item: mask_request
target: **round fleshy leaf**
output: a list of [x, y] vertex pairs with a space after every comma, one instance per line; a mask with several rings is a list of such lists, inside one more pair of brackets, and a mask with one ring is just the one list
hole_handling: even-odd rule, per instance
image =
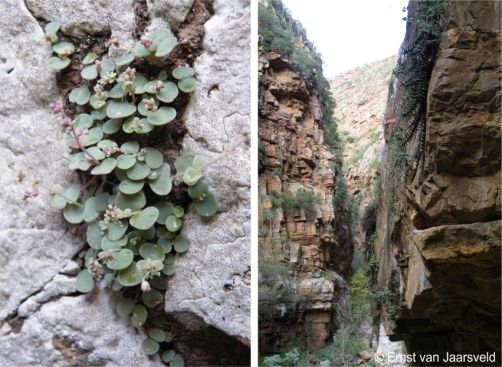
[[182, 218], [184, 214], [184, 208], [180, 206], [176, 206], [173, 211], [173, 215], [174, 215], [179, 218]]
[[161, 246], [152, 244], [150, 243], [146, 243], [141, 246], [139, 250], [140, 254], [145, 260], [149, 259], [152, 260], [156, 260], [163, 261], [165, 256], [164, 250]]
[[162, 272], [164, 274], [167, 276], [171, 276], [175, 274], [175, 267], [172, 263], [171, 265], [165, 264], [163, 269]]
[[217, 200], [214, 194], [210, 191], [208, 191], [205, 196], [205, 198], [201, 201], [196, 202], [195, 207], [196, 210], [198, 214], [204, 217], [209, 217], [213, 215], [217, 212], [218, 208], [218, 205]]
[[132, 263], [134, 255], [132, 251], [128, 249], [121, 249], [121, 250], [113, 252], [113, 259], [107, 262], [106, 264], [109, 269], [116, 270], [121, 270], [126, 268]]
[[118, 192], [115, 199], [115, 202], [118, 207], [123, 210], [128, 208], [134, 211], [142, 209], [146, 203], [146, 198], [143, 192], [141, 191], [137, 193], [132, 195], [127, 195], [121, 192]]
[[166, 254], [172, 251], [173, 245], [173, 241], [169, 239], [166, 237], [161, 237], [157, 242], [158, 246], [162, 247], [162, 248]]
[[189, 186], [188, 191], [189, 196], [193, 199], [197, 199], [204, 195], [205, 195], [208, 190], [209, 186], [208, 185], [205, 181], [201, 180], [199, 180], [195, 185], [191, 186]]
[[48, 66], [51, 70], [58, 71], [68, 67], [71, 61], [69, 58], [66, 58], [62, 59], [58, 57], [51, 57], [48, 62]]
[[146, 49], [138, 40], [135, 45], [133, 49], [133, 52], [134, 56], [139, 57], [145, 57], [149, 55], [150, 53], [151, 52]]
[[155, 341], [149, 338], [148, 338], [143, 341], [142, 346], [144, 350], [147, 355], [153, 355], [157, 353], [159, 349], [159, 344]]
[[159, 86], [162, 87], [164, 86], [164, 82], [157, 80], [152, 80], [145, 84], [145, 91], [148, 93], [152, 94], [156, 94], [158, 91], [157, 87]]
[[134, 89], [134, 93], [137, 94], [141, 94], [145, 93], [145, 85], [148, 81], [148, 79], [143, 75], [139, 73], [137, 73], [133, 82]]
[[165, 339], [165, 333], [162, 329], [156, 328], [154, 328], [149, 330], [148, 334], [150, 338], [159, 343], [164, 341]]
[[141, 162], [137, 161], [133, 167], [128, 170], [127, 171], [127, 175], [129, 179], [134, 180], [142, 180], [146, 178], [149, 174], [151, 169], [145, 164]]
[[88, 225], [86, 232], [87, 244], [88, 242], [89, 246], [95, 249], [101, 249], [101, 244], [103, 237], [103, 236], [99, 223], [95, 222]]
[[177, 354], [170, 363], [170, 367], [184, 367], [184, 362], [183, 358], [179, 355]]
[[80, 187], [77, 185], [72, 185], [66, 189], [63, 193], [64, 198], [69, 202], [67, 203], [75, 204], [77, 201], [80, 195]]
[[125, 236], [115, 241], [111, 240], [106, 236], [104, 236], [101, 242], [101, 249], [104, 250], [115, 250], [119, 249], [123, 247], [127, 244], [128, 239], [127, 236]]
[[188, 239], [185, 235], [181, 234], [179, 236], [178, 234], [174, 240], [174, 248], [177, 253], [182, 253], [187, 251], [190, 243]]
[[91, 94], [90, 90], [86, 87], [82, 87], [74, 89], [73, 89], [71, 93], [69, 95], [69, 101], [73, 103], [75, 103], [79, 105], [84, 105], [89, 102], [91, 95]]
[[191, 165], [195, 170], [201, 170], [207, 166], [208, 164], [207, 160], [204, 157], [196, 155], [194, 158]]
[[81, 72], [81, 77], [88, 80], [92, 80], [97, 78], [98, 74], [97, 70], [96, 65], [92, 64], [93, 65], [89, 65], [83, 68]]
[[106, 111], [106, 113], [109, 118], [122, 118], [127, 117], [135, 113], [137, 108], [133, 105], [126, 102], [112, 101], [108, 104]]
[[168, 76], [166, 71], [165, 70], [161, 70], [158, 75], [157, 79], [162, 81], [166, 81]]
[[156, 95], [159, 100], [165, 103], [170, 103], [174, 101], [178, 95], [178, 89], [176, 85], [172, 82], [166, 82], [164, 86]]
[[186, 185], [191, 186], [196, 184], [198, 180], [202, 177], [202, 173], [198, 170], [197, 170], [192, 167], [188, 167], [183, 176], [183, 181]]
[[133, 167], [136, 162], [136, 157], [132, 155], [128, 154], [121, 154], [117, 159], [117, 166], [121, 169], [126, 170], [132, 167]]
[[168, 195], [171, 191], [172, 187], [172, 182], [170, 168], [169, 164], [164, 163], [160, 169], [160, 176], [153, 181], [149, 182], [150, 187], [155, 194], [162, 196]]
[[126, 220], [123, 220], [118, 223], [109, 223], [108, 226], [107, 237], [112, 241], [117, 241], [121, 239], [125, 234], [126, 233], [128, 228], [128, 224]]
[[190, 93], [196, 90], [197, 86], [197, 81], [196, 79], [192, 77], [188, 77], [188, 78], [181, 79], [178, 83], [178, 88], [182, 91], [186, 93]]
[[174, 208], [173, 204], [172, 204], [168, 202], [160, 202], [155, 205], [159, 211], [159, 215], [157, 221], [158, 224], [165, 224], [167, 217], [173, 213]]
[[146, 134], [150, 132], [154, 129], [154, 126], [151, 125], [146, 118], [144, 118], [140, 120], [140, 122], [136, 128], [135, 126], [135, 132], [139, 134]]
[[97, 219], [99, 215], [99, 213], [96, 208], [95, 201], [96, 201], [95, 197], [91, 197], [86, 200], [86, 201], [84, 205], [83, 218], [85, 222], [91, 222]]
[[160, 126], [166, 124], [171, 121], [176, 117], [176, 111], [174, 108], [170, 107], [160, 107], [158, 110], [152, 113], [148, 116], [148, 122], [152, 125], [156, 126]]
[[156, 234], [155, 226], [152, 226], [146, 230], [142, 230], [138, 231], [141, 233], [142, 238], [146, 240], [153, 240]]
[[120, 99], [124, 97], [127, 93], [128, 92], [124, 89], [123, 84], [122, 82], [118, 82], [118, 83], [114, 85], [112, 89], [108, 92], [108, 97], [111, 98], [116, 99]]
[[113, 158], [106, 158], [97, 166], [92, 169], [91, 172], [92, 175], [105, 175], [110, 173], [114, 170], [117, 165], [117, 160]]
[[105, 122], [103, 126], [103, 132], [106, 134], [113, 134], [120, 130], [122, 126], [122, 122], [123, 123], [121, 119], [110, 119]]
[[99, 98], [95, 95], [92, 95], [89, 102], [92, 107], [97, 110], [102, 108], [106, 104], [106, 100]]
[[117, 307], [116, 309], [117, 313], [119, 316], [124, 318], [129, 316], [133, 310], [135, 305], [134, 301], [132, 299], [128, 298], [124, 298], [117, 303]]
[[142, 190], [144, 185], [144, 181], [135, 181], [125, 180], [121, 182], [119, 186], [119, 190], [123, 193], [129, 195], [135, 194]]
[[63, 209], [67, 204], [67, 202], [65, 198], [58, 194], [55, 194], [52, 199], [51, 201], [51, 205], [56, 208], [61, 209]]
[[179, 174], [184, 172], [191, 166], [195, 156], [191, 154], [184, 154], [176, 159], [174, 165], [177, 173]]
[[71, 42], [63, 41], [58, 43], [53, 46], [53, 51], [58, 54], [58, 56], [62, 57], [66, 57], [71, 54], [75, 51], [75, 47], [74, 46]]
[[97, 145], [99, 149], [105, 150], [105, 148], [110, 147], [108, 148], [113, 148], [118, 147], [118, 144], [115, 142], [111, 140], [105, 139], [106, 140], [101, 140]]
[[115, 60], [116, 65], [120, 67], [131, 63], [134, 60], [135, 56], [131, 53], [127, 53], [129, 54], [125, 54], [119, 57]]
[[75, 204], [69, 204], [64, 208], [63, 213], [64, 218], [70, 223], [73, 224], [78, 224], [84, 221], [83, 213], [83, 209], [82, 207]]
[[89, 130], [88, 130], [87, 134], [84, 134], [80, 139], [81, 144], [85, 147], [97, 144], [103, 137], [103, 131], [101, 127], [96, 127]]
[[138, 270], [139, 269], [151, 269], [153, 266], [154, 270], [161, 272], [160, 271], [162, 270], [163, 266], [163, 265], [162, 261], [158, 260], [139, 260], [137, 263]]
[[138, 213], [134, 214], [129, 221], [132, 226], [138, 229], [142, 230], [146, 230], [154, 225], [158, 217], [159, 212], [156, 207], [147, 207]]
[[134, 309], [133, 310], [132, 319], [132, 323], [134, 327], [138, 328], [142, 326], [146, 321], [148, 316], [148, 312], [146, 308], [142, 305], [136, 305]]
[[175, 261], [175, 256], [172, 254], [167, 254], [165, 259], [164, 262], [167, 265], [174, 265]]
[[133, 141], [128, 141], [130, 142], [123, 143], [120, 148], [121, 152], [131, 154], [135, 154], [139, 152], [139, 145], [137, 142]]
[[117, 278], [121, 285], [128, 287], [134, 286], [139, 284], [143, 281], [144, 273], [138, 269], [136, 263], [132, 262], [127, 268], [119, 271]]
[[91, 292], [94, 287], [94, 282], [93, 275], [86, 269], [84, 269], [77, 275], [76, 280], [76, 288], [79, 292], [86, 293]]
[[73, 121], [75, 128], [82, 130], [91, 128], [94, 122], [90, 115], [86, 114], [79, 114]]
[[97, 54], [93, 52], [89, 52], [85, 57], [82, 62], [85, 66], [86, 65], [93, 63], [97, 58]]
[[70, 163], [69, 161], [68, 167], [73, 170], [79, 170], [86, 171], [91, 167], [93, 162], [91, 162], [83, 152], [78, 152], [78, 153], [70, 155], [69, 157]]
[[182, 223], [181, 219], [173, 215], [171, 215], [167, 217], [166, 222], [165, 224], [168, 231], [175, 232], [180, 228]]
[[102, 151], [102, 150], [95, 146], [93, 146], [88, 148], [87, 147], [87, 152], [94, 158], [98, 160], [102, 160], [105, 158], [105, 154]]
[[156, 289], [152, 289], [148, 292], [144, 292], [142, 295], [142, 300], [145, 305], [150, 308], [153, 308], [160, 304], [164, 302], [164, 295]]
[[159, 45], [156, 50], [155, 56], [158, 57], [164, 57], [168, 55], [176, 46], [178, 42], [177, 41], [176, 37], [175, 37], [171, 34], [162, 41]]
[[55, 21], [51, 22], [49, 22], [45, 27], [45, 33], [51, 35], [49, 34], [55, 35], [58, 31], [60, 28], [60, 23]]
[[[151, 278], [150, 282], [152, 286], [156, 288], [157, 289], [163, 290], [167, 289], [168, 282], [168, 278], [166, 276], [162, 275], [160, 276], [158, 276]], [[160, 263], [161, 265], [161, 269], [160, 267], [159, 271], [162, 270], [162, 263]]]
[[168, 350], [163, 353], [162, 354], [161, 358], [163, 362], [168, 363], [169, 363], [176, 357], [176, 353], [172, 350]]
[[194, 75], [194, 69], [190, 67], [182, 66], [181, 66], [173, 69], [172, 74], [172, 76], [176, 79], [180, 80], [186, 78], [195, 76]]
[[101, 78], [105, 77], [110, 73], [114, 72], [115, 70], [115, 65], [113, 61], [112, 60], [108, 58], [104, 58], [103, 60], [102, 58], [100, 65], [100, 69], [99, 73]]
[[158, 150], [157, 149], [148, 147], [149, 148], [145, 148], [144, 161], [151, 169], [156, 169], [161, 167], [164, 161], [162, 153]]
[[158, 28], [152, 32], [148, 35], [149, 37], [153, 42], [152, 46], [150, 46], [149, 50], [156, 50], [156, 49], [161, 42], [165, 39], [172, 36], [172, 32], [169, 29], [165, 28]]
[[159, 103], [158, 102], [155, 98], [143, 98], [138, 104], [138, 112], [143, 116], [147, 117], [154, 112], [148, 110], [146, 106], [145, 101], [153, 100], [156, 106], [158, 107]]
[[[106, 104], [102, 107], [91, 112], [91, 117], [95, 120], [103, 121], [106, 117], [106, 108], [107, 104], [105, 103]], [[102, 130], [102, 124], [100, 127], [101, 127]]]

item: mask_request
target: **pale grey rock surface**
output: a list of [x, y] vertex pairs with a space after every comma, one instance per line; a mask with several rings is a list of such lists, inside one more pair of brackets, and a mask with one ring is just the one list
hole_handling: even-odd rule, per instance
[[[83, 31], [94, 34], [106, 31], [130, 41], [134, 20], [131, 0], [81, 0], [26, 0], [27, 9], [23, 0], [1, 0], [0, 5], [0, 103], [0, 184], [10, 189], [0, 192], [0, 311], [0, 365], [31, 366], [67, 366], [72, 353], [82, 357], [85, 363], [97, 363], [109, 366], [155, 366], [161, 364], [155, 359], [148, 359], [141, 350], [141, 342], [144, 338], [107, 306], [107, 297], [104, 291], [90, 297], [75, 293], [73, 276], [78, 272], [77, 264], [70, 260], [82, 249], [83, 241], [73, 229], [65, 225], [59, 210], [50, 208], [48, 192], [54, 183], [66, 184], [76, 179], [61, 163], [61, 157], [66, 151], [60, 126], [50, 111], [49, 104], [59, 97], [54, 78], [45, 65], [51, 53], [35, 17], [60, 21], [66, 34], [81, 35]], [[249, 340], [250, 289], [249, 258], [250, 229], [249, 198], [250, 175], [248, 163], [249, 147], [245, 142], [249, 127], [249, 1], [215, 1], [215, 14], [206, 25], [205, 50], [197, 61], [196, 68], [200, 82], [199, 90], [185, 111], [189, 133], [184, 142], [184, 150], [202, 154], [211, 159], [227, 148], [227, 157], [211, 165], [207, 175], [220, 200], [220, 213], [209, 221], [201, 221], [190, 209], [184, 231], [192, 238], [193, 247], [177, 261], [177, 274], [169, 287], [167, 311], [182, 311], [186, 315], [197, 317], [228, 335]], [[190, 1], [171, 1], [177, 6], [170, 22], [181, 22]], [[23, 202], [24, 192], [38, 190], [39, 195]], [[163, 24], [165, 19], [153, 18], [152, 24]], [[17, 181], [20, 170], [26, 175], [22, 181]], [[166, 16], [162, 10], [153, 15]]]
[[186, 116], [187, 133], [183, 144], [185, 152], [195, 152], [216, 161], [208, 167], [206, 175], [211, 187], [215, 190], [220, 205], [219, 214], [209, 221], [203, 221], [196, 215], [190, 214], [182, 230], [190, 239], [192, 245], [188, 254], [177, 259], [177, 271], [171, 281], [166, 297], [166, 312], [181, 311], [191, 313], [201, 318], [208, 324], [221, 330], [226, 334], [250, 340], [250, 247], [250, 168], [249, 164], [250, 104], [249, 60], [250, 8], [248, 0], [232, 1], [217, 0], [214, 4], [215, 15], [205, 24], [204, 52], [195, 64], [199, 86], [187, 109]]

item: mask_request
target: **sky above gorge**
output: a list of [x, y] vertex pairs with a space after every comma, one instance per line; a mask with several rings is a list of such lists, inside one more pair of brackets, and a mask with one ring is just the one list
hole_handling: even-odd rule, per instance
[[289, 8], [293, 17], [301, 22], [307, 32], [308, 37], [314, 44], [324, 59], [324, 75], [329, 78], [341, 72], [396, 54], [404, 37], [405, 31], [405, 22], [401, 19], [407, 14], [402, 12], [402, 8], [407, 6], [409, 0], [283, 0], [284, 4]]

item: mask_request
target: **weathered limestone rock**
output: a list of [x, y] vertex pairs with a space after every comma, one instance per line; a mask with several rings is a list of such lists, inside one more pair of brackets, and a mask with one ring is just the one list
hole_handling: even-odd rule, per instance
[[[48, 192], [54, 183], [66, 184], [78, 180], [61, 163], [61, 157], [67, 150], [60, 127], [50, 111], [49, 104], [58, 98], [54, 75], [46, 68], [50, 52], [38, 20], [58, 20], [66, 34], [79, 37], [85, 34], [118, 36], [123, 50], [130, 48], [136, 26], [132, 0], [95, 1], [87, 0], [77, 2], [61, 0], [28, 1], [7, 0], [0, 3], [0, 52], [2, 56], [0, 63], [0, 164], [3, 168], [0, 182], [6, 189], [0, 195], [0, 280], [3, 286], [0, 292], [0, 365], [33, 366], [99, 365], [116, 366], [160, 366], [158, 358], [149, 359], [140, 348], [144, 335], [137, 334], [132, 326], [117, 316], [107, 305], [107, 296], [104, 290], [87, 296], [76, 294], [73, 277], [78, 271], [78, 265], [71, 260], [85, 245], [80, 231], [65, 225], [60, 212], [50, 207]], [[204, 49], [195, 66], [200, 84], [184, 115], [188, 132], [183, 143], [184, 150], [201, 154], [215, 161], [206, 174], [220, 201], [219, 213], [210, 221], [201, 221], [190, 209], [184, 230], [193, 243], [192, 248], [176, 263], [178, 273], [172, 280], [167, 297], [166, 310], [173, 323], [173, 333], [179, 341], [176, 347], [190, 364], [245, 364], [249, 355], [250, 278], [249, 259], [250, 228], [249, 199], [250, 182], [248, 133], [249, 127], [249, 1], [217, 1], [213, 5], [215, 14], [206, 25]], [[170, 9], [157, 6], [149, 11], [154, 24], [171, 24], [173, 29], [183, 22], [194, 1], [169, 1]], [[37, 195], [22, 201], [26, 191]]]
[[[426, 123], [427, 128], [426, 145], [416, 173], [409, 175], [394, 194], [391, 190], [393, 181], [389, 160], [389, 151], [385, 152], [382, 168], [382, 196], [378, 221], [377, 255], [382, 258], [378, 282], [383, 289], [398, 284], [400, 296], [399, 302], [400, 314], [385, 318], [385, 328], [391, 340], [404, 340], [408, 352], [427, 353], [467, 353], [500, 352], [500, 257], [501, 253], [500, 156], [500, 67], [501, 3], [496, 1], [463, 1], [448, 3], [444, 16], [446, 21], [433, 69], [428, 91]], [[398, 80], [393, 79], [389, 92], [388, 110], [394, 111], [401, 101], [403, 90]], [[404, 45], [408, 44], [415, 29], [408, 29]], [[410, 9], [412, 17], [416, 9], [416, 2]], [[500, 353], [498, 353], [496, 364], [500, 364]]]

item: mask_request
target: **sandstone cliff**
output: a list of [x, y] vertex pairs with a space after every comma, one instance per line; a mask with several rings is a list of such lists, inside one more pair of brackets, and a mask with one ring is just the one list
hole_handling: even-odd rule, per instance
[[[327, 342], [329, 336], [347, 315], [346, 298], [347, 289], [344, 277], [349, 274], [352, 254], [346, 207], [335, 213], [333, 199], [336, 191], [335, 183], [337, 156], [333, 149], [325, 145], [323, 129], [328, 122], [328, 114], [319, 84], [305, 73], [292, 56], [264, 50], [259, 61], [259, 155], [259, 224], [260, 282], [260, 353], [275, 352], [292, 343], [305, 346], [310, 349], [322, 346]], [[297, 25], [294, 50], [301, 50], [312, 55], [316, 55], [306, 39], [302, 27]], [[316, 69], [314, 73], [322, 73], [322, 69]]]
[[[385, 125], [385, 147], [381, 169], [382, 179], [377, 232], [376, 254], [381, 260], [377, 284], [390, 301], [384, 314], [386, 330], [392, 341], [403, 340], [409, 353], [463, 353], [500, 352], [500, 248], [501, 244], [500, 167], [500, 78], [501, 3], [497, 1], [451, 1], [443, 4], [411, 1], [408, 10], [407, 33], [399, 56], [400, 67], [410, 66], [422, 79], [415, 79], [417, 88], [411, 91], [409, 74], [399, 72], [391, 79]], [[429, 21], [436, 22], [438, 32], [424, 33], [423, 25]], [[403, 111], [412, 107], [408, 103], [414, 91], [416, 111], [412, 111], [410, 120]], [[401, 125], [410, 135], [404, 140], [395, 139]], [[402, 165], [398, 160], [415, 155]], [[424, 50], [422, 57], [414, 52], [418, 49]]]

